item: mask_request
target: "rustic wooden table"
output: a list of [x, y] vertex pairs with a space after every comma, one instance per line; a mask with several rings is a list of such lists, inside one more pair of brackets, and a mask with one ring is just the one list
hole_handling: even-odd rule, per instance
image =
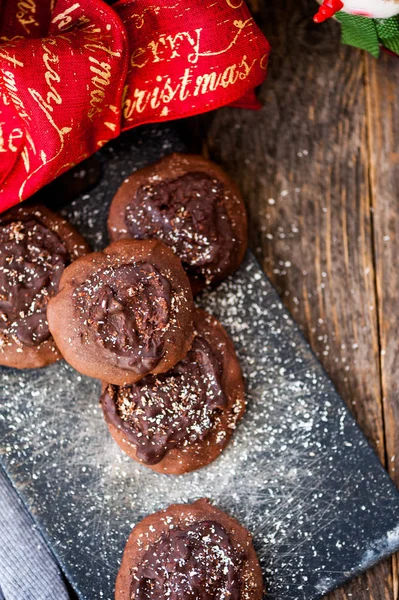
[[[314, 0], [252, 0], [250, 4], [273, 49], [268, 77], [260, 92], [263, 108], [259, 113], [228, 108], [192, 120], [197, 146], [223, 166], [237, 181], [247, 202], [250, 218], [250, 244], [286, 304], [393, 479], [399, 484], [399, 368], [398, 336], [399, 273], [395, 265], [399, 250], [399, 104], [399, 59], [383, 53], [378, 61], [358, 50], [340, 45], [339, 25], [333, 21], [317, 26], [310, 19], [316, 10]], [[329, 596], [329, 600], [398, 600], [398, 557], [383, 563]]]
[[[399, 67], [399, 59], [383, 52], [378, 61], [363, 52], [340, 44], [340, 27], [334, 20], [318, 26], [311, 21], [316, 7], [314, 0], [248, 0], [257, 21], [273, 46], [268, 77], [260, 92], [263, 109], [258, 112], [228, 108], [177, 123], [189, 149], [206, 154], [224, 167], [238, 183], [246, 200], [250, 218], [250, 245], [380, 458], [394, 480], [399, 486], [399, 354], [397, 350], [399, 329], [399, 270], [395, 269], [399, 248]], [[392, 557], [329, 596], [327, 600], [399, 600], [399, 557]], [[58, 200], [64, 187], [68, 197], [80, 191], [77, 179], [62, 178], [56, 194]], [[93, 158], [85, 167], [94, 182], [98, 175], [98, 166]]]

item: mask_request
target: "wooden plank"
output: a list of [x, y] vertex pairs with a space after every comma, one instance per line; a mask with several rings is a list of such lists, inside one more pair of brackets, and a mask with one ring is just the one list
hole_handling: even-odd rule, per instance
[[[310, 20], [315, 8], [313, 0], [257, 0], [253, 5], [258, 20], [273, 47], [268, 80], [261, 90], [263, 109], [257, 113], [228, 108], [196, 119], [194, 127], [203, 142], [204, 149], [238, 181], [249, 208], [251, 245], [280, 294], [381, 459], [385, 463], [384, 432], [372, 228], [370, 215], [371, 201], [368, 173], [369, 164], [364, 55], [357, 50], [340, 46], [338, 25], [333, 22], [317, 27]], [[391, 562], [386, 561], [331, 596], [330, 600], [394, 599]]]
[[[366, 61], [370, 165], [370, 176], [373, 205], [375, 259], [381, 355], [381, 373], [386, 442], [387, 466], [392, 478], [399, 486], [399, 361], [398, 344], [399, 322], [398, 318], [399, 278], [397, 259], [399, 252], [399, 107], [398, 99], [399, 85], [398, 58], [383, 53], [378, 62], [367, 56]], [[398, 567], [398, 556], [393, 563], [393, 582], [395, 599], [399, 598]]]
[[371, 233], [369, 181], [363, 55], [357, 50], [340, 46], [335, 22], [323, 33], [310, 23], [314, 2], [289, 0], [282, 2], [264, 4], [263, 27], [273, 46], [273, 54], [268, 78], [261, 91], [263, 110], [256, 112], [227, 108], [217, 112], [212, 118], [202, 117], [200, 126], [210, 155], [233, 175], [240, 185], [249, 208], [251, 245], [289, 308], [383, 461], [384, 451], [376, 301]]

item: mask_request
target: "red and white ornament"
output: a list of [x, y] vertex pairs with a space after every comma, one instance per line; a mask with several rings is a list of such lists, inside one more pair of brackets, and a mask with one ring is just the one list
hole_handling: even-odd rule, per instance
[[368, 17], [369, 18], [379, 18], [383, 19], [391, 17], [399, 13], [399, 0], [324, 0], [320, 7], [318, 12], [314, 17], [314, 21], [318, 23], [322, 22], [331, 17], [337, 12], [341, 10], [352, 15]]

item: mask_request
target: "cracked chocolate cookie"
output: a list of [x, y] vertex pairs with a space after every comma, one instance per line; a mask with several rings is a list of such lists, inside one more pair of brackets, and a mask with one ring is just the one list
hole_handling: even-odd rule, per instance
[[0, 216], [0, 364], [21, 369], [40, 367], [53, 363], [60, 358], [60, 354], [50, 333], [46, 315], [47, 305], [51, 297], [57, 293], [61, 276], [67, 266], [76, 259], [90, 251], [85, 241], [69, 223], [43, 206], [27, 204], [10, 210]]
[[48, 318], [50, 330], [64, 358], [81, 373], [119, 385], [136, 382], [149, 373], [161, 373], [171, 368], [185, 356], [190, 349], [193, 337], [193, 325], [192, 321], [193, 303], [189, 282], [179, 260], [167, 246], [156, 240], [125, 240], [111, 244], [101, 252], [92, 253], [75, 262], [66, 269], [61, 279], [58, 293], [50, 302], [48, 308]]
[[169, 246], [181, 260], [190, 280], [194, 294], [207, 285], [214, 286], [236, 270], [242, 262], [247, 245], [247, 219], [244, 203], [236, 186], [218, 166], [200, 156], [177, 154], [171, 154], [156, 164], [133, 173], [120, 187], [111, 204], [108, 222], [108, 230], [112, 240], [132, 238], [139, 239], [157, 238]]
[[239, 363], [231, 339], [218, 321], [204, 311], [196, 309], [194, 315], [195, 336], [190, 350], [186, 356], [166, 373], [146, 376], [135, 384], [125, 386], [103, 385], [101, 404], [108, 427], [115, 440], [130, 457], [158, 472], [174, 474], [180, 474], [200, 468], [215, 460], [227, 445], [234, 430], [245, 410], [244, 386]]
[[153, 514], [143, 519], [132, 531], [126, 545], [116, 583], [114, 600], [261, 600], [263, 593], [262, 574], [250, 533], [234, 519], [214, 506], [205, 498], [190, 504], [175, 504], [162, 511]]

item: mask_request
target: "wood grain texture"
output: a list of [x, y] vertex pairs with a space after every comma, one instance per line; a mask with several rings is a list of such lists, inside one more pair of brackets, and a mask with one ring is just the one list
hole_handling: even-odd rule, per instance
[[264, 106], [259, 113], [228, 108], [217, 112], [212, 119], [202, 117], [203, 130], [209, 155], [225, 167], [240, 185], [249, 209], [251, 246], [256, 252], [268, 274], [367, 435], [384, 462], [383, 424], [379, 364], [379, 350], [371, 232], [364, 66], [362, 53], [339, 45], [338, 32], [333, 24], [321, 33], [311, 22], [313, 4], [300, 7], [293, 1], [280, 4], [276, 1], [264, 9], [263, 24], [274, 50], [268, 78], [260, 93]]
[[[388, 56], [377, 62], [352, 48], [340, 46], [338, 23], [330, 22], [320, 26], [314, 25], [311, 18], [315, 11], [314, 0], [250, 0], [251, 8], [272, 45], [269, 75], [260, 92], [264, 108], [256, 113], [228, 108], [191, 120], [189, 129], [196, 150], [201, 149], [224, 167], [240, 185], [249, 210], [251, 245], [272, 281], [384, 464], [393, 472], [399, 452], [399, 436], [394, 425], [399, 419], [398, 382], [399, 358], [395, 347], [399, 324], [392, 325], [392, 314], [396, 314], [399, 294], [399, 274], [392, 274], [392, 266], [398, 253], [396, 231], [398, 227], [396, 192], [399, 188], [399, 152], [395, 143], [399, 138], [399, 109], [395, 109], [395, 96], [399, 88], [398, 62]], [[396, 567], [388, 560], [329, 596], [329, 600], [398, 600]], [[392, 173], [390, 163], [396, 166]]]
[[[399, 485], [399, 357], [398, 348], [399, 326], [398, 312], [399, 286], [399, 275], [396, 263], [399, 252], [399, 117], [398, 99], [399, 81], [398, 58], [383, 53], [378, 63], [366, 56], [366, 86], [368, 105], [368, 118], [371, 190], [373, 205], [373, 224], [379, 325], [381, 356], [381, 375], [386, 441], [387, 467], [393, 480]], [[398, 556], [393, 561], [393, 582], [395, 599], [399, 598], [398, 569]]]

